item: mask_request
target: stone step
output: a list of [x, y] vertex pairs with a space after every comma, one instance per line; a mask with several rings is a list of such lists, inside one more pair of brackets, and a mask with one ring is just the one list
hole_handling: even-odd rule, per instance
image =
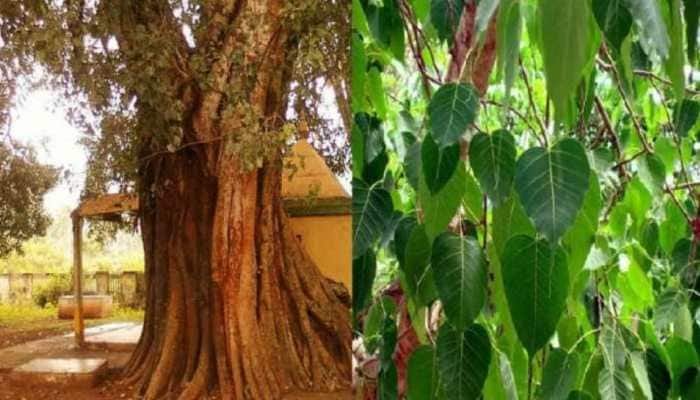
[[38, 358], [30, 361], [13, 369], [9, 375], [9, 378], [14, 384], [23, 386], [44, 385], [52, 385], [64, 387], [71, 387], [90, 388], [97, 385], [107, 372], [108, 364], [106, 359], [100, 358]]

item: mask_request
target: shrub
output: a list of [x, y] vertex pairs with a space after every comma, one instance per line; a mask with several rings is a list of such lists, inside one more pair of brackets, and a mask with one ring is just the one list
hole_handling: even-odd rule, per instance
[[33, 291], [33, 295], [32, 295], [34, 303], [43, 308], [48, 304], [56, 306], [58, 302], [58, 298], [64, 294], [71, 291], [71, 283], [69, 277], [66, 275], [54, 275], [46, 282]]

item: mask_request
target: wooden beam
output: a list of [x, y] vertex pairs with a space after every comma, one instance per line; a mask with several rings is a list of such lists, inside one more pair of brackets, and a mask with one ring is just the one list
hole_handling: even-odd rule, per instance
[[77, 212], [72, 213], [73, 229], [73, 284], [75, 305], [74, 320], [74, 330], [76, 347], [81, 348], [84, 346], [84, 329], [82, 291], [82, 233], [83, 219]]
[[134, 212], [138, 211], [139, 207], [138, 197], [134, 195], [122, 194], [108, 194], [96, 198], [83, 200], [76, 211], [79, 217], [90, 217], [105, 216], [123, 213], [124, 212]]

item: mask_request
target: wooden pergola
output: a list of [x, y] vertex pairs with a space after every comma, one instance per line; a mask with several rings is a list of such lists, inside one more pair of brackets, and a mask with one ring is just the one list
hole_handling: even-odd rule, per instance
[[73, 283], [75, 307], [74, 310], [74, 329], [76, 346], [83, 347], [85, 343], [84, 332], [82, 283], [82, 231], [84, 219], [89, 218], [101, 218], [105, 219], [125, 213], [134, 213], [138, 212], [138, 200], [137, 196], [122, 194], [109, 194], [93, 199], [83, 200], [78, 207], [71, 214], [73, 229]]

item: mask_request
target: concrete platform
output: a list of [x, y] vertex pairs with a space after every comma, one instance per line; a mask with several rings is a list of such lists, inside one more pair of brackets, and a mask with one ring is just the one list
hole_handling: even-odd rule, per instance
[[102, 332], [86, 336], [85, 342], [88, 349], [100, 349], [119, 352], [130, 352], [134, 350], [142, 332], [143, 324], [133, 324], [135, 325], [122, 326], [112, 329], [108, 329]]
[[[86, 341], [93, 343], [84, 349], [76, 349], [72, 333], [50, 337], [17, 345], [0, 350], [0, 373], [10, 372], [15, 368], [36, 358], [79, 358], [83, 359], [96, 358], [106, 358], [110, 369], [119, 369], [127, 363], [132, 350], [119, 350], [130, 346], [134, 346], [139, 337], [134, 333], [142, 329], [142, 324], [126, 322], [128, 323], [111, 323], [85, 329]], [[114, 350], [110, 349], [110, 344], [104, 340], [114, 340], [115, 338], [120, 340]], [[119, 332], [125, 332], [121, 338]], [[133, 344], [127, 342], [131, 340]]]
[[14, 384], [23, 386], [46, 385], [69, 387], [90, 388], [96, 386], [106, 373], [108, 363], [106, 359], [100, 358], [78, 359], [80, 358], [37, 358], [12, 370], [9, 377]]

